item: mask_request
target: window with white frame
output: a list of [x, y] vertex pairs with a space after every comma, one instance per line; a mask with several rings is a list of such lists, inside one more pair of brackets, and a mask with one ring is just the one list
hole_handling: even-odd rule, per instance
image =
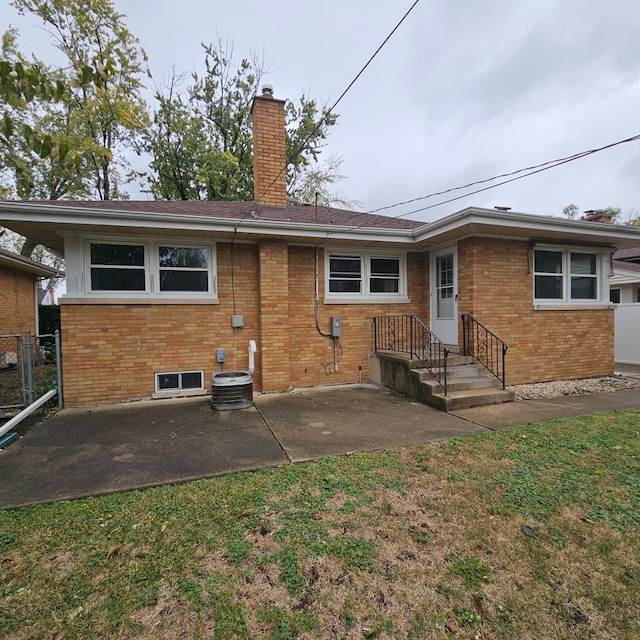
[[90, 243], [90, 255], [91, 291], [146, 291], [145, 249], [144, 245], [115, 244], [107, 243]]
[[93, 293], [136, 293], [182, 295], [211, 294], [215, 295], [215, 254], [213, 246], [203, 246], [146, 242], [134, 244], [115, 242], [89, 241], [88, 245], [89, 267], [90, 274], [89, 291]]
[[536, 301], [549, 302], [570, 302], [578, 304], [592, 302], [604, 302], [601, 298], [601, 285], [604, 275], [602, 255], [594, 251], [547, 248], [534, 250], [534, 297]]
[[195, 390], [203, 390], [203, 371], [199, 371], [190, 371], [172, 372], [156, 373], [155, 377], [156, 381], [156, 393]]
[[159, 246], [159, 287], [161, 291], [178, 291], [207, 292], [209, 288], [208, 249], [200, 247], [175, 247]]
[[373, 252], [350, 252], [328, 251], [325, 254], [325, 278], [327, 298], [351, 300], [375, 298], [382, 300], [395, 300], [406, 295], [406, 260], [404, 254], [388, 254]]

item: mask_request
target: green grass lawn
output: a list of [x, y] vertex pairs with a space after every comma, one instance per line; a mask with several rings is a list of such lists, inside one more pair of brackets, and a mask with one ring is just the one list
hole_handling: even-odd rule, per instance
[[347, 456], [151, 490], [0, 512], [0, 637], [16, 639], [129, 638], [519, 638], [640, 638], [640, 410], [561, 420], [443, 442]]

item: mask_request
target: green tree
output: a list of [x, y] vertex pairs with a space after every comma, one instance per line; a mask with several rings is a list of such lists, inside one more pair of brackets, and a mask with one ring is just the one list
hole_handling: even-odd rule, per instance
[[177, 200], [213, 200], [230, 187], [239, 162], [231, 153], [222, 151], [214, 146], [208, 136], [203, 135], [206, 126], [202, 118], [191, 111], [190, 107], [176, 91], [181, 78], [174, 78], [167, 94], [156, 93], [157, 106], [146, 142], [146, 149], [150, 155], [150, 168], [152, 177], [148, 181], [151, 192], [156, 199]]
[[[0, 104], [2, 108], [2, 120], [0, 130], [0, 189], [4, 198], [17, 197], [27, 199], [34, 197], [54, 197], [52, 193], [69, 190], [60, 183], [71, 179], [78, 174], [83, 159], [80, 150], [71, 148], [69, 136], [60, 135], [60, 118], [57, 114], [59, 107], [70, 96], [68, 84], [61, 74], [50, 70], [39, 61], [28, 62], [18, 51], [16, 46], [17, 30], [11, 28], [3, 34], [0, 52]], [[48, 190], [40, 189], [40, 194], [34, 195], [34, 188], [38, 181], [34, 173], [46, 171], [47, 165], [52, 174]], [[91, 69], [80, 71], [90, 83], [93, 75]], [[77, 78], [75, 83], [80, 84], [83, 78]]]
[[[30, 13], [41, 18], [47, 27], [56, 47], [63, 53], [70, 65], [61, 73], [70, 91], [62, 94], [56, 113], [43, 114], [47, 121], [61, 137], [65, 135], [71, 138], [64, 144], [81, 152], [85, 160], [85, 192], [73, 195], [87, 195], [106, 200], [125, 196], [121, 190], [122, 174], [128, 167], [125, 154], [126, 150], [136, 150], [141, 134], [148, 124], [148, 109], [140, 94], [143, 85], [141, 78], [147, 72], [147, 58], [138, 41], [126, 27], [123, 14], [117, 13], [111, 0], [13, 0], [10, 4], [22, 14]], [[88, 68], [92, 76], [92, 82], [76, 82], [77, 76], [86, 77]], [[58, 182], [48, 175], [49, 187]]]
[[[174, 79], [166, 95], [157, 95], [158, 104], [145, 146], [151, 156], [150, 171], [146, 177], [151, 194], [160, 199], [253, 200], [254, 195], [251, 119], [250, 108], [265, 73], [262, 63], [255, 55], [235, 63], [233, 59], [233, 46], [219, 42], [203, 46], [205, 71], [202, 75], [194, 74], [184, 96], [177, 93], [178, 80]], [[330, 175], [334, 181], [343, 178], [336, 172], [322, 174], [318, 160], [331, 126], [337, 122], [337, 116], [318, 107], [317, 102], [303, 96], [295, 102], [286, 102], [285, 119], [287, 135], [287, 174], [290, 194], [294, 195], [314, 170], [316, 180]]]

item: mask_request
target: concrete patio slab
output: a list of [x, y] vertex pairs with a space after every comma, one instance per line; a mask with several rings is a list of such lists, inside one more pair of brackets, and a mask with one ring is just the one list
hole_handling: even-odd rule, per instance
[[220, 412], [212, 410], [208, 397], [174, 400], [161, 400], [63, 410], [32, 427], [24, 427], [22, 438], [0, 452], [0, 508], [11, 508], [168, 484], [318, 458], [425, 442], [563, 417], [624, 409], [640, 409], [640, 389], [543, 400], [530, 400], [464, 410], [449, 415], [390, 391], [370, 385], [306, 388], [288, 393], [257, 395], [253, 408]]
[[338, 455], [360, 451], [378, 450], [383, 448], [439, 440], [485, 430], [476, 424], [372, 385], [353, 385], [344, 387], [317, 387], [295, 390], [289, 394], [263, 395], [256, 399], [257, 408], [292, 461], [296, 462], [316, 459], [329, 455]]
[[0, 485], [0, 508], [5, 508], [99, 495], [120, 491], [182, 482], [240, 471], [248, 471], [288, 462], [286, 456], [255, 408], [239, 411], [214, 412], [207, 397], [187, 400], [143, 402], [87, 409], [65, 409], [32, 429], [21, 439], [0, 454], [3, 481]]

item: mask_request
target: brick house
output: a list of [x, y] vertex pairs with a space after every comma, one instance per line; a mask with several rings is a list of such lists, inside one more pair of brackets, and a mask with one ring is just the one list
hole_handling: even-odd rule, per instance
[[[501, 210], [468, 208], [431, 223], [286, 202], [284, 104], [265, 91], [253, 104], [255, 196], [254, 202], [0, 202], [0, 223], [66, 256], [67, 293], [60, 298], [65, 396], [67, 405], [117, 401], [176, 393], [206, 393], [210, 374], [218, 370], [217, 348], [226, 349], [225, 369], [248, 369], [250, 341], [256, 341], [254, 388], [267, 392], [302, 386], [354, 382], [369, 379], [374, 317], [417, 315], [449, 346], [462, 342], [460, 314], [470, 314], [508, 343], [508, 384], [611, 374], [614, 367], [614, 312], [609, 300], [609, 271], [613, 252], [640, 244], [640, 230]], [[340, 318], [339, 337], [331, 337], [330, 318]]]
[[53, 278], [64, 274], [58, 270], [0, 248], [0, 334], [5, 335], [23, 334], [27, 330], [37, 334], [38, 320], [38, 293], [37, 282], [43, 278]]

